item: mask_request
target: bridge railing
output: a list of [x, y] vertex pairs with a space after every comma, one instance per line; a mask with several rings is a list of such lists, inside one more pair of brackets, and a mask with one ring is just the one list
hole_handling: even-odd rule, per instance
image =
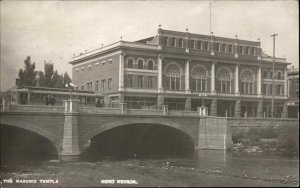
[[26, 111], [31, 112], [55, 112], [60, 113], [64, 112], [64, 106], [55, 106], [39, 105], [27, 105], [11, 104], [9, 107], [9, 111], [26, 112]]
[[173, 116], [199, 116], [199, 112], [195, 111], [181, 111], [169, 110], [168, 113], [168, 115]]

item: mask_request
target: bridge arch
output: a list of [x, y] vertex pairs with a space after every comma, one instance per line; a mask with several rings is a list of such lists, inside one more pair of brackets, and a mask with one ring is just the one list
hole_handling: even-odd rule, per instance
[[51, 142], [56, 150], [56, 153], [59, 154], [61, 149], [61, 145], [60, 138], [59, 138], [54, 134], [49, 131], [46, 130], [41, 128], [38, 126], [28, 122], [22, 121], [13, 122], [5, 119], [5, 118], [1, 120], [1, 125], [14, 127], [29, 131], [38, 135], [46, 139]]
[[191, 129], [189, 129], [175, 122], [168, 121], [162, 122], [161, 120], [144, 118], [146, 119], [138, 120], [125, 120], [110, 122], [104, 124], [89, 131], [85, 134], [82, 136], [81, 143], [82, 149], [85, 149], [85, 146], [88, 144], [89, 140], [98, 135], [102, 133], [111, 129], [123, 126], [135, 124], [148, 124], [165, 126], [170, 127], [182, 132], [186, 135], [193, 141], [194, 147], [196, 146], [197, 140], [195, 133], [196, 132]]

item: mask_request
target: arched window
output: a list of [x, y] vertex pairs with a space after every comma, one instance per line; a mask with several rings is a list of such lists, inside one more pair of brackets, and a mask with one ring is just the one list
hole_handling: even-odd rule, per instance
[[254, 94], [254, 76], [253, 72], [250, 71], [250, 70], [246, 70], [241, 73], [241, 93], [248, 94]]
[[270, 74], [270, 79], [273, 79], [273, 71], [271, 71]]
[[148, 68], [149, 70], [153, 70], [153, 64], [154, 64], [152, 60], [148, 61]]
[[282, 79], [282, 76], [280, 70], [277, 74], [277, 79], [280, 80]]
[[267, 71], [263, 71], [263, 79], [267, 79], [268, 78]]
[[144, 68], [144, 64], [143, 66], [144, 63], [143, 60], [138, 60], [138, 69], [143, 69]]
[[230, 71], [229, 70], [225, 68], [221, 68], [218, 72], [217, 77], [218, 83], [219, 81], [218, 87], [218, 91], [222, 93], [231, 93], [231, 84], [232, 76]]
[[129, 68], [133, 68], [133, 59], [128, 59], [127, 66]]
[[203, 68], [205, 67], [197, 66], [193, 69], [192, 70], [192, 90], [197, 91], [207, 91], [207, 74], [205, 69]]
[[173, 90], [180, 90], [181, 88], [181, 80], [180, 67], [175, 64], [170, 64], [166, 69], [165, 73], [166, 79], [166, 89]]

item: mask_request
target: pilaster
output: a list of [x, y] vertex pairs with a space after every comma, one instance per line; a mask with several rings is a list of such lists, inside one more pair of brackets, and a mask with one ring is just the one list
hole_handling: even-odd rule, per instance
[[159, 54], [158, 59], [158, 85], [157, 83], [158, 87], [158, 91], [159, 93], [163, 91], [162, 82], [162, 62], [163, 56], [162, 58], [161, 54]]
[[240, 95], [239, 86], [239, 66], [241, 65], [237, 64], [236, 63], [235, 72], [235, 93], [237, 96]]
[[190, 60], [186, 60], [185, 69], [185, 89], [187, 94], [191, 94], [190, 85], [190, 68], [189, 63], [190, 65]]
[[191, 99], [189, 96], [187, 99], [186, 97], [185, 107], [185, 111], [191, 111]]
[[124, 91], [124, 59], [125, 53], [123, 52], [121, 52], [119, 62], [119, 91]]
[[215, 85], [215, 64], [217, 63], [213, 62], [212, 61], [211, 74], [211, 94], [214, 94], [212, 95], [216, 94]]

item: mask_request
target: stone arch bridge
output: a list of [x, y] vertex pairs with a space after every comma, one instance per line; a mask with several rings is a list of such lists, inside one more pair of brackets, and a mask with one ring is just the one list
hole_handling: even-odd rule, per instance
[[84, 149], [88, 146], [89, 140], [102, 133], [113, 128], [134, 124], [146, 124], [167, 126], [178, 130], [189, 136], [193, 141], [195, 148], [220, 149], [225, 150], [232, 146], [231, 131], [226, 118], [201, 116], [200, 117], [199, 112], [176, 112], [168, 111], [166, 107], [160, 110], [144, 110], [140, 109], [136, 110], [130, 109], [126, 109], [126, 105], [121, 105], [121, 108], [110, 109], [91, 107], [85, 107], [78, 108], [77, 101], [67, 100], [62, 107], [52, 106], [11, 105], [0, 112], [1, 118], [1, 125], [7, 125], [31, 131], [49, 140], [56, 148], [58, 155], [80, 155]]

